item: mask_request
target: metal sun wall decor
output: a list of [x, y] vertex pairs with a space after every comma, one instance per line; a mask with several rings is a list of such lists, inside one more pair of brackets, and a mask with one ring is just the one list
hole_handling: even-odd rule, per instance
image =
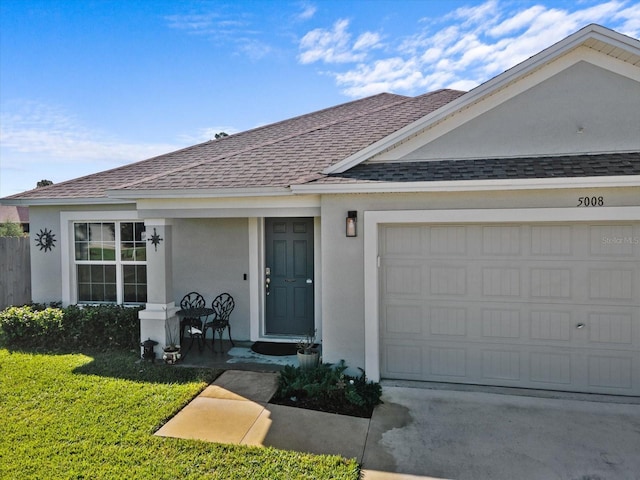
[[154, 231], [153, 235], [147, 240], [155, 247], [155, 251], [157, 252], [157, 248], [161, 241], [163, 241], [163, 240], [158, 233], [157, 235], [156, 229], [154, 226]]
[[40, 230], [40, 231], [36, 236], [35, 244], [41, 251], [43, 250], [46, 252], [51, 250], [54, 248], [56, 240], [54, 235], [51, 230], [45, 228]]

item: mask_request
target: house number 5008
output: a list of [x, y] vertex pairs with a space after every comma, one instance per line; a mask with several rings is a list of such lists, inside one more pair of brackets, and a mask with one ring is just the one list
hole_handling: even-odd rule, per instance
[[604, 206], [604, 196], [590, 196], [592, 197], [586, 196], [588, 197], [579, 197], [577, 207], [589, 207]]

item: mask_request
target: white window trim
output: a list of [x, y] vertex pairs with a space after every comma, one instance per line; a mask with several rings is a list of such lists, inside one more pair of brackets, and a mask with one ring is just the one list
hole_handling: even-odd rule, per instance
[[61, 238], [61, 245], [67, 247], [61, 249], [61, 274], [62, 302], [64, 306], [77, 304], [76, 276], [74, 247], [75, 249], [74, 234], [74, 223], [77, 222], [134, 221], [143, 221], [136, 211], [107, 211], [93, 212], [89, 211], [75, 212], [60, 212]]
[[574, 208], [493, 209], [380, 211], [364, 211], [364, 307], [365, 329], [365, 370], [370, 380], [380, 381], [379, 282], [378, 254], [379, 226], [383, 224], [426, 223], [450, 224], [479, 223], [523, 223], [550, 222], [621, 221], [640, 222], [640, 206], [628, 206], [624, 207]]

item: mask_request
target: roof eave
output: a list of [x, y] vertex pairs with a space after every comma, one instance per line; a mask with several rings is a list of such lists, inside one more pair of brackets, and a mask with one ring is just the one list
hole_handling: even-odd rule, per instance
[[143, 190], [111, 190], [106, 193], [110, 199], [128, 200], [147, 199], [191, 198], [219, 198], [242, 197], [277, 196], [293, 195], [289, 187], [243, 187], [241, 188], [221, 188], [199, 189], [165, 189]]
[[17, 199], [8, 198], [0, 199], [0, 204], [4, 205], [27, 206], [25, 207], [36, 206], [52, 206], [75, 205], [115, 205], [130, 204], [132, 201], [124, 201], [119, 199], [115, 199], [102, 197], [98, 198], [93, 197], [79, 197], [77, 198], [31, 198]]
[[598, 188], [640, 187], [640, 175], [577, 177], [547, 178], [509, 179], [474, 180], [436, 181], [410, 182], [376, 182], [296, 185], [291, 187], [293, 194], [348, 194], [371, 193], [414, 193], [437, 192], [488, 191], [555, 189]]

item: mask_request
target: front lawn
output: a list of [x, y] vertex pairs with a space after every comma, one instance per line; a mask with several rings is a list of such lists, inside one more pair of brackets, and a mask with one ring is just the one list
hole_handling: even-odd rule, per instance
[[152, 433], [207, 385], [215, 375], [209, 370], [174, 368], [159, 364], [136, 363], [136, 354], [123, 352], [98, 353], [94, 355], [72, 354], [60, 355], [13, 352], [0, 348], [0, 479], [52, 478], [61, 479], [204, 479], [333, 479], [356, 480], [360, 474], [357, 462], [334, 456], [320, 456], [263, 448], [213, 444], [205, 442], [156, 437]]

